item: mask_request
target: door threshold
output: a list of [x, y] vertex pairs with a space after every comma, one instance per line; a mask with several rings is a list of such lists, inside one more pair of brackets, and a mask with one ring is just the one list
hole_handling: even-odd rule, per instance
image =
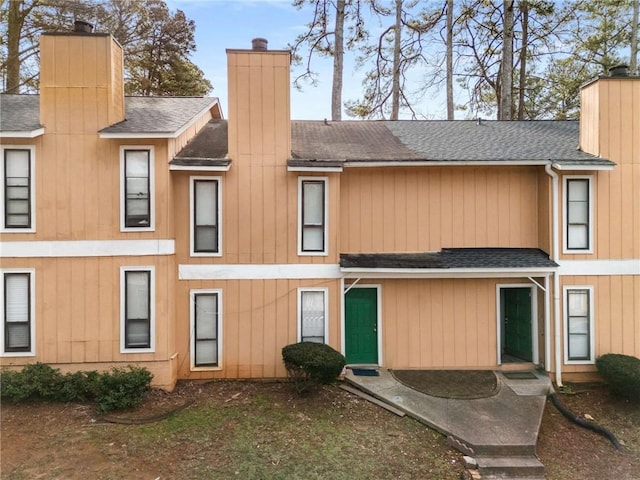
[[359, 364], [353, 363], [355, 364], [348, 364], [347, 363], [346, 368], [351, 369], [355, 368], [358, 369], [373, 369], [377, 370], [381, 368], [378, 364], [366, 364], [368, 363]]
[[538, 366], [532, 362], [528, 362], [522, 361], [524, 362], [514, 362], [504, 363], [498, 366], [497, 370], [502, 371], [509, 371], [530, 370], [535, 370]]

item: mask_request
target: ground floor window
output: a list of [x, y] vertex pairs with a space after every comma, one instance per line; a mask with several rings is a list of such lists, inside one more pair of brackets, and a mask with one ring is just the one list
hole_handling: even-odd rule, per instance
[[221, 290], [193, 290], [191, 294], [191, 355], [193, 367], [220, 367], [221, 309]]
[[299, 326], [298, 331], [298, 340], [302, 342], [307, 342], [326, 343], [326, 332], [327, 298], [328, 296], [327, 289], [298, 289], [298, 322]]
[[2, 275], [3, 289], [3, 353], [8, 355], [23, 354], [33, 354], [33, 271], [4, 271]]
[[592, 363], [594, 359], [593, 344], [593, 313], [592, 287], [565, 287], [566, 353], [566, 358], [568, 362], [584, 363]]
[[121, 328], [121, 349], [123, 353], [154, 351], [154, 272], [153, 267], [123, 267], [121, 274], [121, 299], [122, 303]]

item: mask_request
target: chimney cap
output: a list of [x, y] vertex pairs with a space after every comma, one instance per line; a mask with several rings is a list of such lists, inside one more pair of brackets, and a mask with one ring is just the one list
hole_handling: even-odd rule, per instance
[[629, 66], [625, 64], [619, 64], [611, 67], [608, 70], [611, 77], [624, 77], [629, 76]]
[[267, 51], [268, 41], [267, 39], [258, 37], [259, 38], [256, 38], [252, 39], [252, 48], [253, 50], [262, 51]]
[[85, 33], [93, 33], [94, 27], [94, 25], [86, 21], [82, 20], [75, 20], [74, 23], [74, 32]]

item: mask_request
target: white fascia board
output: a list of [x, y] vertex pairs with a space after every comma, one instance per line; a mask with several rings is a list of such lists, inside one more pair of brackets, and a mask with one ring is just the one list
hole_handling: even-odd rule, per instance
[[402, 278], [406, 279], [435, 278], [502, 278], [537, 277], [547, 277], [553, 273], [556, 269], [543, 268], [521, 269], [468, 269], [464, 268], [452, 269], [407, 269], [367, 268], [341, 268], [340, 270], [346, 278], [358, 277], [361, 278]]
[[29, 131], [4, 131], [0, 132], [0, 138], [34, 138], [43, 135], [45, 132], [45, 128], [43, 127], [38, 129]]
[[226, 172], [230, 170], [231, 164], [224, 166], [195, 166], [173, 165], [170, 164], [169, 170], [176, 171], [199, 171]]
[[308, 167], [288, 166], [287, 169], [288, 172], [309, 172], [330, 173], [343, 173], [343, 167]]
[[265, 279], [325, 279], [329, 278], [336, 279], [342, 277], [338, 264], [212, 264], [179, 264], [178, 271], [180, 280], [242, 280]]
[[160, 239], [156, 240], [100, 240], [78, 241], [34, 241], [0, 242], [0, 251], [3, 258], [48, 258], [71, 257], [100, 257], [123, 256], [158, 256], [175, 254], [175, 241], [171, 239]]
[[619, 259], [617, 260], [563, 260], [559, 261], [560, 267], [558, 272], [560, 276], [575, 275], [579, 276], [598, 275], [602, 276], [617, 275], [640, 275], [640, 259]]
[[615, 169], [615, 165], [568, 165], [564, 164], [552, 163], [553, 168], [560, 171], [611, 171]]
[[448, 161], [382, 161], [378, 162], [360, 161], [346, 161], [344, 164], [345, 167], [405, 167], [438, 167], [461, 166], [537, 166], [549, 164], [549, 161], [543, 160], [519, 161]]

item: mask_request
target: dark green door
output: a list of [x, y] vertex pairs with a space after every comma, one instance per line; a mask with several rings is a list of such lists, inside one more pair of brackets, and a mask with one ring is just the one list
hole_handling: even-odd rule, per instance
[[532, 361], [532, 345], [531, 288], [502, 288], [503, 300], [503, 312], [504, 344], [503, 352], [526, 361]]
[[348, 364], [378, 364], [377, 305], [377, 288], [353, 288], [345, 295], [345, 342], [346, 360]]

